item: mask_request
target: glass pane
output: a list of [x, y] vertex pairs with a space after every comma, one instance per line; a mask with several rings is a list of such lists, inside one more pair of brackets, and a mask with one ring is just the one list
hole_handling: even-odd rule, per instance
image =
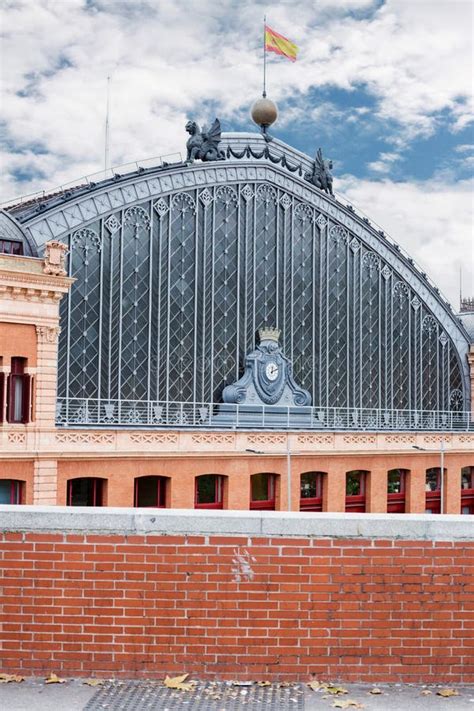
[[318, 472], [308, 472], [301, 475], [301, 498], [315, 498], [321, 496], [321, 474]]
[[264, 473], [260, 473], [252, 476], [251, 479], [251, 501], [265, 501], [270, 499], [270, 479], [271, 475]]
[[426, 491], [436, 491], [440, 489], [439, 481], [439, 477], [440, 469], [438, 468], [432, 468], [427, 470], [426, 475]]
[[11, 480], [7, 479], [8, 480], [0, 480], [0, 504], [11, 504]]
[[395, 469], [397, 470], [392, 470], [388, 472], [388, 488], [387, 490], [389, 494], [402, 493], [403, 489], [402, 485], [403, 475], [401, 470]]
[[20, 422], [23, 418], [23, 378], [20, 376], [13, 376], [14, 398], [14, 409], [13, 418], [15, 422]]
[[360, 495], [363, 493], [362, 484], [363, 472], [357, 471], [348, 472], [346, 476], [346, 495], [350, 496], [355, 495]]
[[461, 485], [462, 489], [467, 489], [474, 488], [474, 467], [464, 467], [461, 471]]
[[196, 478], [196, 487], [197, 493], [196, 500], [198, 504], [211, 503], [217, 503], [216, 488], [217, 483], [216, 480], [217, 479], [216, 475], [203, 475]]
[[94, 498], [95, 488], [97, 485], [96, 500], [95, 505], [101, 505], [100, 496], [100, 486], [101, 482], [93, 478], [81, 478], [70, 481], [71, 490], [70, 505], [77, 506], [94, 506]]
[[154, 476], [137, 478], [137, 487], [136, 506], [143, 507], [154, 507], [158, 506], [158, 493], [160, 481], [159, 477]]

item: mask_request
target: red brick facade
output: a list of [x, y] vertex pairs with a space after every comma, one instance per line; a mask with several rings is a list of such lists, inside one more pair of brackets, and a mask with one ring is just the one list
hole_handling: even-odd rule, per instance
[[2, 670], [32, 675], [54, 671], [61, 674], [163, 678], [165, 673], [187, 672], [199, 677], [305, 680], [311, 674], [322, 679], [452, 682], [474, 682], [472, 625], [474, 615], [473, 542], [456, 541], [282, 538], [214, 537], [170, 535], [72, 535], [16, 532], [2, 534]]

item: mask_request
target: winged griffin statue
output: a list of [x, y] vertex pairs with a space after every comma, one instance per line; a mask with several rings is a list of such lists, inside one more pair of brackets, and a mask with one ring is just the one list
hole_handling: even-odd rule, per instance
[[331, 172], [333, 165], [332, 160], [327, 160], [323, 159], [322, 151], [320, 147], [316, 154], [312, 173], [305, 173], [305, 179], [310, 182], [323, 191], [333, 196], [333, 178]]
[[219, 119], [216, 118], [210, 129], [206, 130], [203, 126], [202, 132], [196, 121], [188, 121], [184, 129], [191, 135], [186, 144], [187, 150], [187, 163], [193, 163], [196, 158], [202, 161], [208, 161], [225, 160], [225, 153], [219, 149], [219, 144], [221, 140], [221, 128]]

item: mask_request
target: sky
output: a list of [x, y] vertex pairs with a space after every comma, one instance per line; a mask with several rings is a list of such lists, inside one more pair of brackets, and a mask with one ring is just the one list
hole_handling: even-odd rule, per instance
[[208, 125], [218, 115], [224, 131], [255, 131], [248, 110], [262, 90], [262, 29], [264, 13], [270, 26], [299, 46], [298, 60], [294, 63], [275, 55], [268, 55], [267, 93], [279, 106], [279, 116], [273, 135], [312, 156], [319, 146], [333, 160], [335, 192], [347, 198], [405, 248], [457, 309], [461, 268], [464, 296], [474, 296], [473, 181], [474, 151], [472, 38], [474, 2], [467, 0], [275, 0], [271, 3], [243, 0], [0, 0], [1, 67], [1, 153], [0, 201], [75, 181], [103, 169], [107, 79], [110, 75], [110, 158], [112, 165], [183, 151], [187, 137], [183, 127], [189, 118]]

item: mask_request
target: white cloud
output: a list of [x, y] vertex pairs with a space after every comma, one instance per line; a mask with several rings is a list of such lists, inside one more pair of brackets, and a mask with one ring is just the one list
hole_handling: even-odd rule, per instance
[[380, 181], [359, 180], [353, 176], [344, 176], [338, 183], [338, 190], [382, 227], [397, 243], [401, 245], [428, 275], [457, 309], [459, 305], [459, 271], [462, 266], [465, 293], [474, 294], [474, 243], [472, 239], [473, 211], [472, 197], [473, 183], [467, 180], [451, 184], [437, 179], [412, 183], [397, 183], [387, 179]]

